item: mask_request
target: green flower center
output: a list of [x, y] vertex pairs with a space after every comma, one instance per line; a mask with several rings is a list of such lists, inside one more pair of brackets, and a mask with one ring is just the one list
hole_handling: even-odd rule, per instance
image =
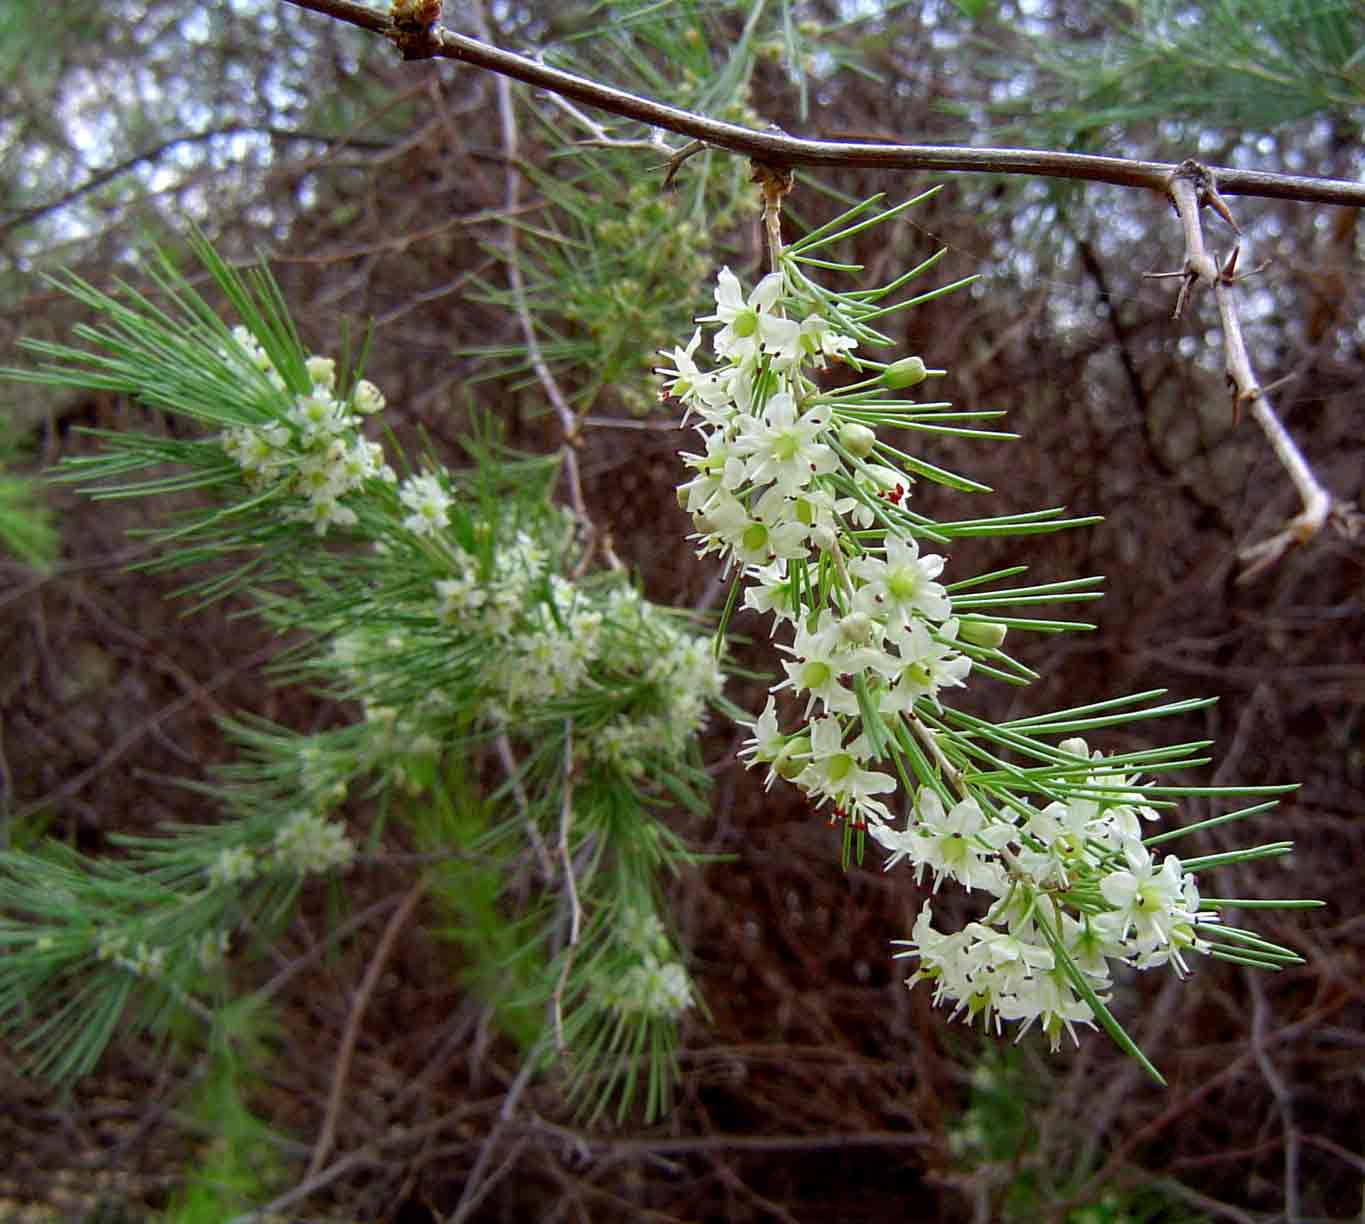
[[756, 552], [765, 548], [767, 544], [769, 535], [767, 527], [761, 523], [752, 523], [746, 529], [741, 538], [743, 549], [749, 552]]
[[750, 308], [744, 308], [737, 313], [731, 324], [731, 328], [734, 335], [740, 338], [746, 338], [754, 335], [758, 328], [758, 315], [756, 311]]
[[931, 687], [932, 675], [929, 668], [923, 662], [914, 662], [905, 667], [902, 674], [908, 684], [921, 688], [927, 688]]
[[912, 599], [916, 592], [918, 584], [918, 578], [914, 571], [905, 569], [899, 569], [889, 574], [887, 581], [887, 589], [889, 594], [896, 603], [907, 603]]
[[827, 766], [827, 778], [834, 783], [842, 782], [854, 768], [854, 761], [849, 753], [840, 753], [829, 758]]
[[802, 687], [808, 690], [817, 690], [827, 684], [832, 676], [832, 671], [828, 664], [817, 660], [808, 662], [801, 668], [800, 676]]
[[785, 431], [774, 440], [772, 447], [772, 454], [777, 461], [787, 462], [795, 458], [800, 449], [800, 439], [793, 431]]

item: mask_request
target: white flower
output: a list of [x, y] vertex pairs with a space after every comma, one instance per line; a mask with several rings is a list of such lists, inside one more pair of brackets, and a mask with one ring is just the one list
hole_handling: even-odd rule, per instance
[[946, 622], [935, 634], [931, 634], [922, 621], [913, 620], [896, 628], [891, 636], [897, 649], [894, 665], [886, 673], [892, 685], [880, 698], [880, 710], [886, 714], [911, 713], [917, 700], [925, 696], [938, 705], [938, 693], [941, 688], [963, 686], [972, 666], [971, 659], [953, 650], [959, 622], [953, 619]]
[[131, 958], [121, 958], [118, 963], [124, 968], [140, 977], [156, 977], [165, 971], [167, 957], [166, 948], [150, 945], [145, 942], [138, 942]]
[[297, 397], [289, 411], [289, 418], [299, 429], [306, 444], [319, 437], [331, 437], [341, 434], [353, 424], [346, 406], [335, 400], [325, 391], [316, 391], [311, 395]]
[[803, 557], [806, 553], [807, 527], [791, 516], [791, 503], [774, 487], [759, 498], [751, 509], [729, 493], [721, 491], [713, 498], [704, 514], [697, 516], [697, 523], [702, 529], [698, 537], [705, 541], [699, 555], [712, 551], [730, 551], [745, 564], [762, 565], [776, 560]]
[[288, 511], [287, 516], [292, 519], [311, 523], [316, 534], [320, 537], [325, 535], [331, 526], [353, 526], [359, 521], [355, 512], [332, 497], [316, 496], [305, 505]]
[[914, 818], [903, 831], [887, 830], [876, 835], [883, 846], [893, 852], [885, 865], [888, 870], [903, 858], [916, 868], [917, 879], [922, 879], [926, 868], [933, 874], [935, 892], [945, 878], [950, 878], [970, 889], [981, 888], [1000, 896], [1008, 886], [1007, 878], [997, 853], [1016, 836], [1013, 826], [1004, 821], [988, 819], [974, 798], [963, 799], [946, 811], [938, 794], [928, 786], [920, 788], [916, 800]]
[[291, 450], [291, 435], [287, 427], [280, 425], [255, 428], [243, 426], [225, 431], [221, 439], [225, 453], [237, 463], [248, 482], [256, 487], [277, 480], [293, 461]]
[[1115, 871], [1100, 880], [1100, 892], [1116, 911], [1121, 923], [1121, 937], [1125, 939], [1130, 931], [1135, 931], [1139, 939], [1154, 939], [1163, 944], [1170, 943], [1172, 929], [1179, 920], [1187, 923], [1190, 919], [1184, 908], [1184, 882], [1179, 858], [1168, 855], [1158, 869], [1146, 847], [1131, 844], [1126, 851], [1127, 869]]
[[476, 615], [488, 599], [488, 589], [471, 574], [465, 574], [453, 579], [437, 580], [434, 585], [439, 601], [438, 616], [445, 624], [454, 624], [469, 615]]
[[662, 924], [655, 912], [635, 906], [628, 906], [619, 919], [617, 932], [623, 943], [643, 957], [659, 954], [668, 951], [668, 939]]
[[[863, 464], [857, 470], [854, 483], [870, 498], [895, 506], [901, 506], [909, 495], [912, 482], [903, 472], [878, 464]], [[877, 520], [870, 505], [859, 498], [851, 515], [858, 526], [870, 529]]]
[[744, 606], [761, 614], [768, 614], [773, 616], [772, 633], [783, 623], [795, 623], [798, 614], [801, 610], [795, 599], [793, 584], [788, 577], [786, 564], [780, 561], [764, 566], [751, 566], [745, 572], [750, 581], [744, 592]]
[[[749, 722], [741, 721], [740, 725], [749, 727], [753, 733], [740, 749], [738, 755], [749, 767], [756, 763], [774, 764], [782, 761], [789, 753], [789, 746], [793, 738], [779, 729], [774, 700], [770, 695], [763, 711], [756, 720]], [[774, 772], [770, 769], [769, 776], [770, 782]]]
[[223, 886], [249, 880], [257, 874], [257, 864], [253, 852], [246, 845], [222, 849], [208, 869], [209, 880], [212, 885]]
[[742, 417], [739, 424], [740, 431], [732, 446], [735, 454], [747, 457], [746, 478], [759, 488], [774, 481], [786, 496], [794, 496], [803, 491], [815, 476], [832, 472], [840, 465], [832, 448], [817, 440], [830, 422], [830, 408], [819, 404], [798, 417], [794, 396], [784, 390], [772, 395], [764, 406], [761, 417]]
[[733, 492], [741, 487], [745, 478], [745, 462], [735, 451], [731, 441], [723, 432], [717, 431], [706, 438], [706, 454], [701, 456], [685, 452], [682, 457], [686, 465], [698, 473], [694, 479], [680, 486], [679, 505], [692, 514], [705, 512], [706, 507], [720, 491]]
[[890, 624], [908, 624], [912, 615], [918, 613], [935, 622], [945, 621], [951, 613], [951, 604], [943, 587], [933, 580], [943, 571], [945, 561], [938, 555], [920, 556], [917, 541], [889, 533], [885, 538], [885, 559], [865, 555], [849, 562], [849, 570], [864, 582], [854, 597], [858, 607], [884, 619]]
[[746, 301], [739, 281], [726, 266], [720, 270], [715, 295], [717, 307], [714, 315], [704, 317], [700, 322], [721, 322], [724, 326], [714, 335], [713, 346], [717, 356], [735, 363], [756, 356], [761, 347], [770, 352], [782, 352], [799, 343], [799, 325], [771, 313], [782, 295], [782, 277], [780, 273], [770, 273], [760, 281]]
[[1071, 1037], [1073, 1044], [1080, 1045], [1074, 1026], [1079, 1023], [1094, 1027], [1094, 1017], [1088, 1004], [1076, 994], [1069, 982], [1059, 971], [1053, 969], [1031, 975], [1016, 983], [1012, 991], [998, 998], [996, 1005], [1000, 1016], [1006, 1021], [1023, 1020], [1015, 1040], [1022, 1038], [1035, 1021], [1041, 1020], [1041, 1027], [1049, 1042], [1050, 1049], [1055, 1053], [1060, 1049], [1062, 1030]]
[[288, 818], [275, 835], [273, 847], [278, 867], [300, 873], [324, 873], [331, 870], [348, 868], [355, 856], [355, 848], [340, 824], [306, 811], [298, 811]]
[[804, 715], [808, 718], [816, 701], [820, 701], [825, 712], [858, 713], [857, 697], [853, 689], [842, 684], [843, 677], [863, 670], [869, 657], [877, 653], [861, 648], [851, 648], [839, 632], [839, 625], [832, 612], [826, 608], [821, 614], [813, 631], [806, 623], [799, 626], [792, 646], [779, 645], [779, 649], [794, 656], [793, 660], [781, 662], [788, 679], [772, 687], [772, 693], [788, 688], [808, 694]]
[[[686, 347], [676, 347], [671, 351], [661, 350], [664, 356], [673, 362], [673, 367], [659, 366], [655, 371], [664, 381], [665, 391], [683, 402], [687, 409], [682, 422], [685, 426], [692, 411], [700, 405], [714, 410], [732, 404], [728, 382], [722, 375], [703, 371], [697, 366], [693, 356], [701, 341], [701, 330], [697, 329]], [[703, 417], [715, 425], [725, 415], [703, 412]]]
[[429, 536], [449, 524], [448, 512], [453, 500], [434, 475], [411, 476], [400, 486], [399, 495], [401, 502], [414, 512], [403, 520], [403, 526], [418, 536]]
[[970, 939], [964, 930], [944, 935], [933, 928], [931, 903], [925, 900], [914, 925], [912, 939], [892, 942], [905, 950], [894, 953], [894, 958], [917, 957], [920, 963], [919, 968], [905, 983], [911, 988], [920, 981], [931, 981], [935, 983], [934, 999], [936, 1004], [946, 999], [957, 1000], [969, 995], [972, 989], [972, 963], [969, 956]]
[[396, 479], [394, 472], [384, 461], [383, 450], [379, 443], [357, 439], [346, 447], [339, 460], [338, 465], [346, 480], [349, 488], [357, 488], [366, 480], [377, 476], [390, 482]]
[[820, 368], [825, 368], [827, 358], [841, 359], [848, 352], [857, 347], [856, 339], [836, 331], [826, 318], [812, 313], [802, 321], [799, 328], [801, 349], [806, 354], [815, 358], [815, 364]]
[[606, 986], [607, 1002], [618, 1011], [654, 1017], [674, 1018], [692, 1005], [690, 984], [685, 969], [677, 962], [662, 963], [652, 955]]
[[893, 776], [863, 767], [868, 754], [864, 739], [860, 736], [847, 746], [842, 743], [845, 731], [839, 719], [831, 716], [813, 720], [809, 728], [810, 762], [796, 779], [796, 784], [818, 801], [832, 801], [837, 811], [858, 823], [870, 823], [874, 829], [890, 819], [890, 813], [880, 801], [871, 800], [869, 796], [895, 791], [897, 783]]
[[344, 464], [347, 453], [346, 443], [341, 438], [333, 438], [328, 445], [309, 452], [298, 462], [294, 490], [313, 499], [335, 500], [352, 487], [350, 476]]

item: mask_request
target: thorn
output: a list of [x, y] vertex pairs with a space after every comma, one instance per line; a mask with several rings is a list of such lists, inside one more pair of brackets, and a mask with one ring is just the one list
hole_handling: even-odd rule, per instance
[[1227, 204], [1216, 188], [1212, 175], [1208, 174], [1207, 183], [1201, 186], [1200, 199], [1201, 205], [1207, 204], [1230, 226], [1234, 233], [1240, 236], [1241, 232]]
[[661, 190], [668, 190], [672, 188], [675, 178], [685, 161], [707, 147], [704, 141], [698, 140], [693, 140], [672, 154], [666, 163], [667, 171]]

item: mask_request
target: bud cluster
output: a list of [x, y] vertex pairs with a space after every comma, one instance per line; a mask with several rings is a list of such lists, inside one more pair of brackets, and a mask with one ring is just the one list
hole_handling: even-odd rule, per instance
[[360, 379], [345, 398], [337, 397], [335, 362], [313, 355], [305, 364], [310, 387], [304, 394], [291, 394], [282, 375], [250, 332], [239, 326], [233, 332], [238, 356], [267, 381], [276, 392], [289, 396], [288, 408], [260, 425], [244, 425], [229, 429], [221, 436], [225, 452], [238, 463], [249, 486], [259, 490], [279, 487], [303, 501], [288, 508], [287, 517], [311, 523], [320, 537], [333, 525], [354, 526], [357, 515], [343, 500], [374, 477], [392, 483], [397, 477], [384, 460], [381, 446], [362, 437], [363, 419], [384, 409], [384, 398], [372, 383]]

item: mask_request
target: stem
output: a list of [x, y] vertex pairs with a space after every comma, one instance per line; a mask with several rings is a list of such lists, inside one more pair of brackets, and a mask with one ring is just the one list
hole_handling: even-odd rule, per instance
[[[722, 122], [603, 85], [436, 26], [421, 34], [397, 30], [384, 12], [346, 0], [284, 0], [293, 4], [393, 39], [407, 58], [451, 58], [510, 77], [563, 97], [777, 166], [838, 166], [919, 171], [1034, 175], [1146, 188], [1166, 195], [1168, 181], [1177, 168], [1174, 164], [1029, 149], [976, 148], [809, 140], [771, 131], [756, 131]], [[1212, 169], [1222, 193], [1354, 206], [1365, 206], [1365, 184], [1225, 168]]]
[[1226, 377], [1232, 390], [1234, 423], [1242, 404], [1249, 404], [1249, 414], [1256, 420], [1299, 494], [1303, 509], [1272, 537], [1241, 551], [1240, 557], [1245, 566], [1238, 581], [1246, 582], [1275, 564], [1287, 551], [1314, 538], [1336, 513], [1343, 527], [1349, 526], [1350, 509], [1336, 506], [1277, 415], [1252, 369], [1234, 293], [1236, 265], [1240, 247], [1236, 242], [1223, 267], [1206, 251], [1200, 215], [1201, 206], [1209, 204], [1239, 233], [1208, 168], [1188, 159], [1172, 175], [1167, 190], [1180, 218], [1185, 241], [1185, 261], [1174, 315], [1181, 316], [1193, 286], [1204, 283], [1213, 289], [1223, 333]]
[[[561, 467], [571, 507], [583, 533], [583, 548], [573, 573], [575, 580], [586, 572], [599, 541], [603, 542], [604, 554], [612, 568], [620, 568], [619, 562], [599, 531], [587, 508], [582, 488], [578, 452], [581, 441], [581, 430], [577, 416], [545, 361], [526, 302], [525, 283], [517, 252], [518, 229], [514, 219], [521, 208], [521, 186], [518, 162], [519, 132], [508, 78], [501, 75], [495, 80], [505, 167], [505, 225], [504, 230], [505, 262], [515, 310], [526, 348], [527, 359], [558, 418], [564, 437], [560, 450]], [[487, 20], [482, 5], [476, 5], [475, 16], [481, 32], [488, 36]]]
[[567, 1044], [564, 1037], [562, 1002], [581, 932], [582, 909], [578, 894], [570, 843], [573, 800], [573, 733], [572, 720], [566, 720], [563, 779], [558, 849], [564, 869], [567, 897], [570, 908], [570, 929], [563, 966], [553, 994], [553, 1012], [557, 1046], [561, 1057], [567, 1056]]

